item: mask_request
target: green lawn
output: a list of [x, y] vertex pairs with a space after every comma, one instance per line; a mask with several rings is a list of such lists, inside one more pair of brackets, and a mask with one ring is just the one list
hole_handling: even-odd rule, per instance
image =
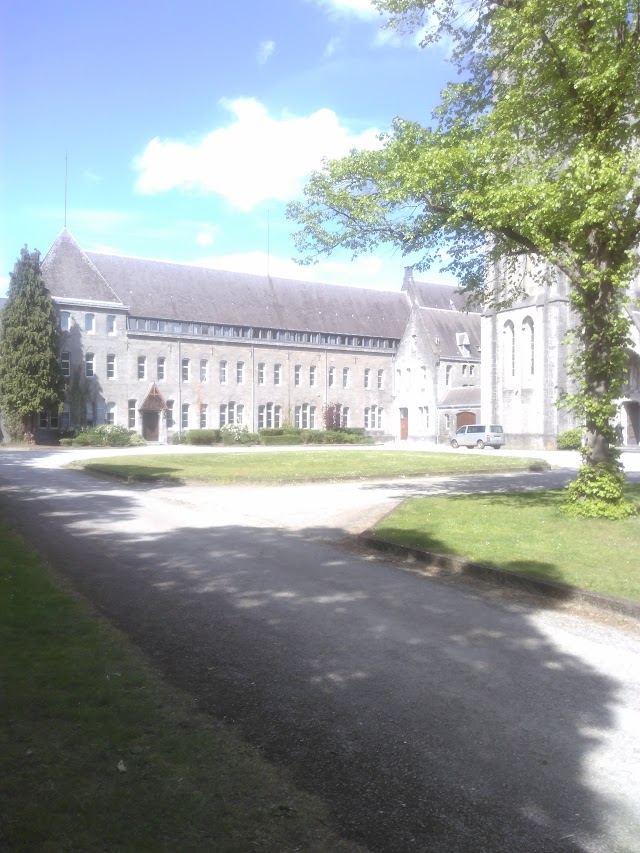
[[504, 457], [494, 454], [448, 454], [427, 452], [346, 450], [340, 449], [314, 452], [224, 453], [145, 456], [135, 455], [89, 460], [73, 463], [72, 467], [79, 467], [92, 472], [114, 476], [130, 481], [196, 481], [208, 484], [271, 484], [339, 480], [353, 480], [386, 477], [405, 477], [487, 471], [491, 472], [526, 468], [530, 465], [541, 465], [539, 460]]
[[192, 701], [167, 689], [132, 651], [120, 634], [89, 613], [83, 604], [63, 592], [16, 536], [0, 525], [0, 846], [3, 851], [189, 851], [215, 850], [219, 853], [244, 853], [251, 850], [286, 851], [357, 851], [357, 846], [339, 839], [327, 828], [327, 815], [318, 801], [301, 793], [232, 731], [196, 711]]
[[[439, 553], [455, 555], [522, 574], [563, 583], [591, 591], [640, 601], [640, 516], [622, 521], [570, 518], [558, 512], [562, 497], [561, 491], [532, 491], [508, 494], [476, 495], [410, 499], [376, 526], [374, 536]], [[640, 504], [640, 486], [629, 486], [629, 494]]]

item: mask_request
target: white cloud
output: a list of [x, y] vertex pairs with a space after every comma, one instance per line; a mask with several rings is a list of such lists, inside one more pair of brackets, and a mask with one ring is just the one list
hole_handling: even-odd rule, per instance
[[336, 52], [340, 46], [342, 39], [339, 37], [332, 37], [327, 44], [324, 51], [324, 58], [331, 58]]
[[266, 199], [286, 201], [297, 195], [305, 178], [315, 169], [320, 167], [323, 158], [338, 158], [345, 155], [353, 148], [375, 149], [380, 146], [377, 129], [371, 128], [357, 134], [350, 132], [331, 109], [321, 109], [307, 116], [272, 118], [263, 104], [251, 98], [222, 102], [233, 116], [231, 123], [215, 130], [195, 144], [153, 139], [133, 164], [139, 174], [135, 189], [142, 193], [157, 193], [179, 188], [218, 194], [239, 210], [249, 211]]
[[211, 246], [214, 242], [215, 234], [218, 229], [214, 226], [206, 226], [205, 228], [197, 233], [195, 239], [196, 243], [201, 246]]
[[275, 42], [272, 40], [267, 40], [261, 42], [259, 46], [258, 51], [257, 57], [258, 61], [261, 65], [266, 63], [273, 53], [275, 49]]
[[378, 12], [372, 5], [371, 0], [314, 0], [318, 5], [340, 15], [354, 15], [369, 18], [378, 16]]

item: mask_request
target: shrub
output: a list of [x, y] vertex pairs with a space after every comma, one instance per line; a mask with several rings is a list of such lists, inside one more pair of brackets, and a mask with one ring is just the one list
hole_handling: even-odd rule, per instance
[[285, 428], [264, 428], [259, 431], [262, 437], [267, 436], [282, 436], [285, 432]]
[[172, 445], [183, 445], [187, 443], [187, 433], [178, 433], [173, 434], [170, 441]]
[[261, 431], [259, 439], [262, 444], [266, 446], [271, 446], [278, 445], [282, 446], [287, 445], [301, 445], [305, 442], [301, 435], [288, 434], [274, 435], [266, 435]]
[[247, 425], [231, 424], [226, 424], [220, 431], [222, 443], [226, 445], [248, 445], [260, 443], [260, 436], [256, 433], [249, 433]]
[[218, 429], [199, 429], [195, 430], [190, 430], [186, 435], [186, 443], [192, 445], [211, 445], [220, 443], [221, 439], [221, 431]]
[[579, 450], [582, 445], [582, 438], [583, 432], [582, 428], [575, 428], [573, 429], [564, 431], [558, 434], [557, 439], [557, 448], [560, 450]]
[[81, 430], [75, 438], [71, 440], [71, 445], [79, 447], [91, 446], [116, 447], [137, 446], [147, 443], [133, 431], [123, 426], [112, 424], [104, 424], [99, 426]]
[[563, 512], [572, 516], [618, 520], [636, 515], [639, 507], [624, 497], [624, 474], [611, 464], [602, 463], [597, 466], [583, 465], [579, 468], [577, 478], [565, 488], [565, 502], [560, 507]]

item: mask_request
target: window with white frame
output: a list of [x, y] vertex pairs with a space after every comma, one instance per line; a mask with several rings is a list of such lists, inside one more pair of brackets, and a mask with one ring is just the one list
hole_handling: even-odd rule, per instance
[[227, 360], [221, 360], [219, 367], [219, 380], [222, 385], [227, 383]]
[[378, 369], [377, 376], [377, 386], [379, 390], [384, 388], [384, 369]]
[[282, 369], [280, 364], [274, 364], [274, 385], [281, 385], [281, 379]]
[[181, 363], [181, 377], [183, 382], [188, 382], [190, 379], [190, 358], [182, 358]]
[[369, 407], [365, 407], [364, 412], [364, 428], [369, 430], [370, 426], [370, 418], [371, 408]]
[[346, 429], [349, 425], [349, 418], [350, 410], [348, 406], [343, 406], [341, 412], [341, 427]]
[[309, 409], [309, 429], [315, 429], [316, 425], [316, 407], [310, 404]]
[[348, 367], [344, 367], [342, 373], [342, 388], [349, 388], [350, 376], [350, 370]]
[[60, 319], [61, 331], [66, 332], [70, 330], [71, 320], [71, 316], [70, 312], [66, 311], [62, 311], [60, 314]]
[[316, 365], [311, 365], [309, 369], [309, 383], [310, 387], [316, 386], [317, 376], [317, 369]]
[[183, 430], [188, 429], [189, 425], [189, 403], [183, 403], [181, 410], [181, 426]]
[[301, 365], [297, 364], [294, 368], [294, 385], [296, 386], [300, 386], [301, 380]]
[[135, 429], [136, 425], [136, 401], [132, 399], [128, 400], [128, 429]]
[[62, 376], [66, 378], [70, 377], [70, 352], [61, 352], [61, 366]]
[[116, 405], [113, 401], [107, 404], [106, 409], [106, 423], [110, 425], [114, 425], [116, 421]]
[[266, 408], [264, 404], [263, 404], [258, 407], [258, 428], [261, 429], [265, 428], [265, 416]]
[[174, 412], [174, 400], [166, 400], [166, 423], [168, 429], [175, 427]]
[[244, 362], [238, 361], [236, 367], [236, 378], [237, 384], [244, 384]]
[[85, 377], [94, 377], [94, 353], [85, 353]]
[[95, 315], [92, 313], [86, 313], [85, 316], [85, 333], [89, 334], [93, 334], [95, 331]]
[[162, 381], [166, 378], [166, 358], [161, 356], [157, 358], [157, 380]]
[[273, 422], [274, 428], [279, 428], [281, 425], [281, 405], [274, 405], [274, 411]]
[[470, 376], [474, 375], [474, 371], [475, 367], [474, 365], [469, 365], [469, 374]]
[[112, 380], [116, 378], [116, 355], [111, 353], [107, 354], [106, 367], [106, 378]]
[[114, 335], [116, 332], [116, 319], [115, 315], [106, 315], [106, 331], [108, 335]]
[[208, 408], [207, 404], [200, 404], [200, 429], [207, 429], [207, 418]]
[[445, 428], [447, 430], [449, 430], [451, 425], [451, 418], [449, 414], [445, 414], [444, 418]]
[[236, 422], [239, 426], [244, 424], [244, 404], [236, 404]]
[[138, 379], [143, 381], [146, 377], [146, 356], [142, 355], [138, 357]]
[[365, 368], [364, 373], [364, 387], [365, 389], [369, 389], [371, 385], [371, 372], [370, 368]]
[[208, 382], [208, 359], [200, 359], [200, 382], [204, 383]]
[[95, 421], [95, 417], [94, 404], [91, 400], [86, 403], [86, 410], [85, 419], [87, 426], [93, 426]]
[[447, 365], [445, 369], [445, 385], [448, 386], [451, 384], [452, 365]]
[[264, 385], [264, 375], [265, 363], [259, 363], [258, 368], [257, 377], [258, 385]]
[[328, 377], [328, 383], [329, 387], [333, 387], [335, 384], [335, 376], [336, 370], [333, 366], [329, 368]]

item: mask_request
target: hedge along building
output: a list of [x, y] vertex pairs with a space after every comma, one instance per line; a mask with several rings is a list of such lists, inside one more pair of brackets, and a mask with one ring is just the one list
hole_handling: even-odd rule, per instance
[[[62, 364], [69, 388], [64, 414], [41, 413], [40, 429], [114, 422], [136, 430], [150, 441], [168, 441], [175, 432], [238, 423], [252, 430], [289, 424], [305, 428], [323, 428], [325, 407], [336, 407], [342, 426], [363, 427], [373, 435], [436, 441], [444, 426], [435, 416], [427, 428], [421, 411], [434, 410], [456, 381], [439, 356], [454, 349], [460, 333], [478, 337], [479, 317], [466, 314], [453, 286], [417, 284], [408, 276], [400, 293], [270, 278], [84, 251], [64, 229], [42, 262], [43, 277], [58, 308], [63, 332]], [[410, 394], [402, 381], [396, 385], [396, 361], [402, 374], [407, 357], [415, 360], [415, 374], [425, 380]], [[441, 330], [435, 349], [423, 346], [435, 327]], [[408, 329], [419, 329], [420, 349], [413, 352]], [[457, 320], [442, 325], [443, 309]], [[429, 311], [440, 318], [429, 322]]]

